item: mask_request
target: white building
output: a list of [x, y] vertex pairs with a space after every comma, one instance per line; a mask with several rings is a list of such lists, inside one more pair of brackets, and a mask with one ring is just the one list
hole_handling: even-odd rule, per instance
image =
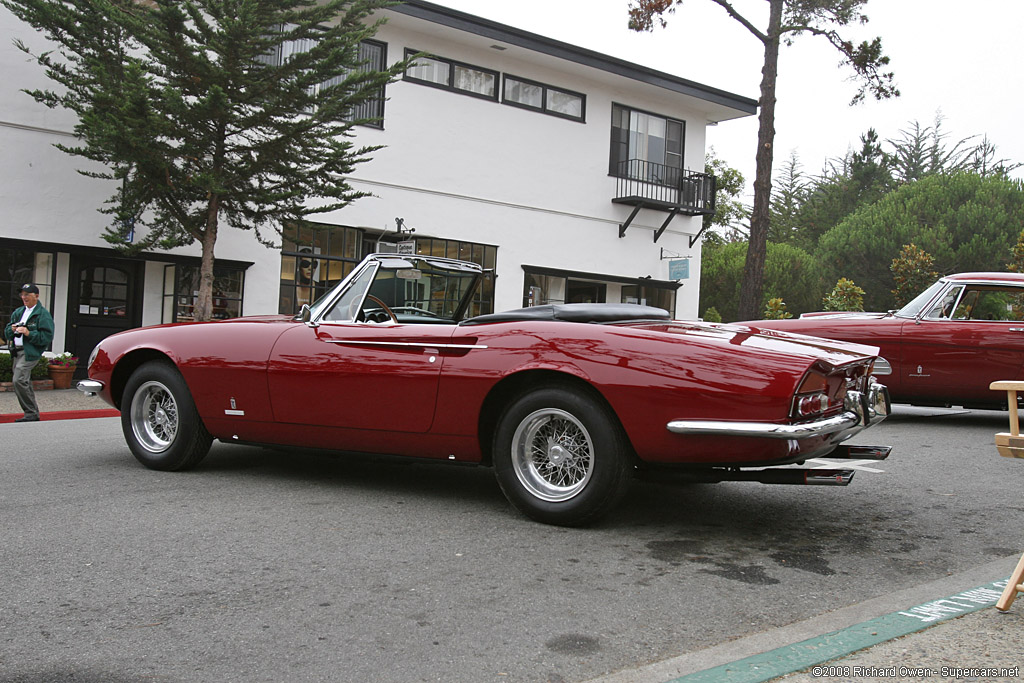
[[[714, 179], [703, 175], [706, 125], [755, 113], [757, 101], [421, 0], [409, 0], [386, 11], [389, 20], [365, 52], [387, 64], [418, 51], [433, 54], [387, 88], [381, 127], [359, 128], [358, 144], [386, 145], [350, 179], [355, 188], [374, 193], [339, 212], [321, 215], [276, 250], [261, 246], [250, 233], [222, 228], [216, 248], [219, 295], [214, 305], [225, 315], [290, 312], [336, 282], [367, 252], [398, 247], [478, 261], [496, 272], [493, 288], [479, 296], [479, 312], [554, 302], [598, 301], [647, 303], [669, 309], [678, 319], [698, 316], [701, 216], [713, 208]], [[109, 219], [95, 210], [113, 193], [110, 185], [77, 173], [87, 162], [54, 149], [54, 143], [73, 144], [73, 120], [67, 112], [45, 109], [19, 89], [50, 86], [38, 66], [10, 44], [13, 37], [38, 46], [41, 37], [0, 8], [2, 88], [0, 102], [0, 314], [6, 319], [18, 304], [17, 287], [35, 281], [58, 326], [53, 348], [86, 356], [101, 337], [127, 327], [189, 319], [200, 246], [123, 258], [100, 237]]]

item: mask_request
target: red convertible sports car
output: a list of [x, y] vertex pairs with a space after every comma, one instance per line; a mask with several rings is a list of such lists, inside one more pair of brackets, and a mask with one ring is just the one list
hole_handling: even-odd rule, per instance
[[884, 313], [810, 313], [797, 319], [754, 321], [741, 324], [764, 330], [778, 330], [878, 346], [881, 356], [892, 366], [892, 374], [885, 380], [893, 401], [929, 406], [961, 405], [966, 407], [1006, 409], [1004, 394], [989, 390], [992, 381], [1024, 379], [1024, 273], [964, 273], [943, 277], [901, 309]]
[[846, 439], [888, 415], [887, 391], [872, 376], [876, 348], [729, 326], [674, 321], [661, 309], [625, 304], [548, 305], [466, 318], [476, 284], [486, 274], [475, 264], [433, 257], [378, 254], [367, 257], [343, 282], [297, 316], [266, 316], [135, 329], [108, 337], [92, 352], [88, 378], [78, 386], [120, 409], [123, 432], [131, 452], [148, 468], [172, 471], [194, 466], [207, 454], [212, 440], [421, 457], [493, 466], [501, 487], [514, 506], [539, 521], [565, 525], [585, 524], [610, 509], [636, 471], [681, 471], [700, 481], [749, 480], [770, 483], [848, 484], [853, 471], [783, 467], [814, 457], [883, 459], [889, 448], [845, 445]]

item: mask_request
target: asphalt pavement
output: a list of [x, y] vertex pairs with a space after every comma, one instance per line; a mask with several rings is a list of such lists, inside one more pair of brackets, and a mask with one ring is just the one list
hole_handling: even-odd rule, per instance
[[[802, 622], [725, 643], [661, 662], [595, 679], [601, 683], [700, 683], [707, 680], [722, 683], [774, 681], [805, 683], [812, 681], [933, 681], [938, 680], [999, 681], [1024, 679], [1024, 651], [1020, 645], [1024, 631], [1024, 595], [1004, 613], [993, 607], [1016, 564], [1016, 558], [1004, 558], [946, 578], [821, 615]], [[43, 421], [55, 419], [85, 419], [118, 414], [97, 397], [88, 397], [75, 389], [39, 391], [36, 395]], [[0, 392], [0, 424], [11, 422], [22, 414], [13, 392]], [[42, 424], [3, 425], [2, 430], [18, 429], [20, 439], [33, 429], [46, 429]]]

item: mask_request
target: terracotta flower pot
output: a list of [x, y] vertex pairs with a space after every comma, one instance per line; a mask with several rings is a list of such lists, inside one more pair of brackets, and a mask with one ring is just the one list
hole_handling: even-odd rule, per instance
[[49, 374], [53, 382], [54, 389], [67, 389], [71, 388], [72, 378], [77, 366], [63, 366], [50, 364], [49, 367]]

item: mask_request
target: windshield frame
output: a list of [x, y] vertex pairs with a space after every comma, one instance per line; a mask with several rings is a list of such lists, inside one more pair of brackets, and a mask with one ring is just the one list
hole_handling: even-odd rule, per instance
[[352, 323], [363, 322], [354, 318], [345, 320], [327, 320], [325, 317], [352, 286], [371, 270], [369, 277], [369, 282], [359, 298], [358, 306], [354, 306], [355, 311], [361, 309], [379, 273], [383, 271], [414, 270], [418, 269], [418, 264], [428, 265], [435, 270], [450, 271], [454, 274], [470, 274], [472, 278], [451, 317], [450, 323], [455, 324], [463, 320], [481, 280], [487, 274], [483, 267], [475, 263], [426, 255], [404, 255], [388, 253], [375, 253], [369, 255], [335, 287], [326, 293], [309, 306], [310, 311], [309, 322], [313, 325], [324, 323]]
[[938, 298], [946, 288], [949, 283], [946, 279], [939, 279], [917, 296], [893, 314], [896, 317], [914, 319], [921, 317], [928, 308], [930, 304]]

